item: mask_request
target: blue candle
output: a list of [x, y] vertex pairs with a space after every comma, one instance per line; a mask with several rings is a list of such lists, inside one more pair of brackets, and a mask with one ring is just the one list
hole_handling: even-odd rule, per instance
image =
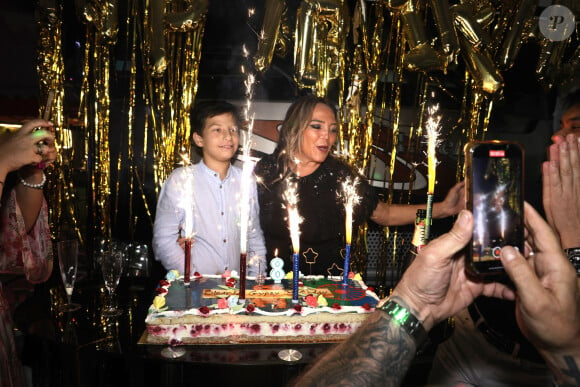
[[345, 253], [345, 258], [343, 272], [343, 285], [347, 285], [348, 276], [349, 272], [349, 268], [350, 264], [349, 265], [350, 257], [350, 250], [351, 246], [350, 244], [346, 244]]
[[298, 300], [299, 278], [299, 253], [294, 253], [293, 256], [293, 291], [292, 302], [297, 304]]

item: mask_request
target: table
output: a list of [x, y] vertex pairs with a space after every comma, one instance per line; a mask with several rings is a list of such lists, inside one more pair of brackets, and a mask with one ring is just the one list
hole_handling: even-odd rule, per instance
[[[152, 279], [123, 277], [118, 288], [119, 304], [123, 309], [122, 316], [105, 318], [99, 313], [106, 296], [102, 281], [87, 279], [80, 281], [75, 288], [72, 301], [82, 304], [81, 310], [64, 314], [57, 311], [54, 306], [64, 301], [64, 292], [57, 280], [47, 286], [56, 334], [55, 342], [35, 343], [40, 356], [48, 360], [47, 364], [36, 363], [35, 372], [41, 374], [44, 380], [50, 381], [45, 385], [94, 387], [109, 386], [179, 386], [184, 385], [245, 386], [283, 386], [300, 373], [303, 369], [332, 345], [327, 343], [313, 344], [256, 344], [183, 346], [187, 352], [181, 358], [169, 359], [162, 356], [161, 352], [166, 346], [161, 345], [139, 344], [145, 331], [145, 315], [152, 301], [157, 281]], [[302, 356], [299, 360], [291, 361], [281, 360], [279, 352], [288, 349], [299, 351]]]
[[[79, 281], [73, 295], [73, 301], [83, 305], [80, 310], [66, 314], [58, 312], [56, 306], [65, 301], [64, 291], [58, 275], [54, 275], [47, 283], [37, 286], [37, 293], [51, 312], [51, 323], [55, 329], [55, 340], [28, 338], [28, 347], [32, 348], [29, 361], [33, 366], [35, 380], [40, 381], [39, 386], [91, 387], [132, 386], [174, 387], [196, 385], [207, 386], [264, 386], [273, 387], [286, 385], [333, 344], [255, 344], [182, 346], [187, 350], [185, 355], [175, 359], [162, 357], [161, 352], [166, 346], [139, 343], [145, 331], [145, 317], [161, 275], [148, 277], [123, 277], [118, 288], [119, 304], [125, 312], [119, 317], [104, 318], [101, 314], [106, 292], [100, 276], [96, 275]], [[403, 386], [423, 385], [431, 366], [432, 352], [416, 357]], [[280, 351], [290, 349], [299, 351], [302, 357], [295, 361], [286, 361], [279, 358]]]

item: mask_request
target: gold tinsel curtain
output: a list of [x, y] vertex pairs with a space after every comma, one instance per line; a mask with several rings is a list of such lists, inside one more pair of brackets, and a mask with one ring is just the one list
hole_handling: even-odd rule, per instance
[[[428, 107], [444, 96], [459, 106], [454, 112], [445, 112], [441, 136], [456, 139], [456, 180], [462, 179], [460, 149], [467, 140], [484, 138], [493, 108], [502, 97], [503, 73], [511, 68], [523, 43], [537, 44], [540, 54], [535, 74], [547, 90], [578, 75], [580, 61], [577, 31], [558, 41], [547, 40], [538, 29], [535, 0], [394, 1], [336, 0], [305, 0], [295, 4], [281, 0], [268, 0], [263, 13], [262, 29], [256, 32], [255, 67], [264, 78], [275, 55], [293, 64], [292, 78], [297, 90], [305, 89], [338, 100], [342, 128], [338, 151], [377, 183], [379, 156], [385, 164], [381, 183], [387, 202], [409, 203], [416, 188], [415, 171], [425, 162], [424, 125]], [[39, 44], [39, 72], [41, 96], [44, 100], [52, 89], [55, 94], [52, 112], [62, 159], [51, 174], [51, 202], [58, 228], [65, 220], [88, 238], [111, 236], [113, 228], [128, 230], [129, 238], [138, 238], [138, 225], [145, 223], [151, 226], [158, 188], [190, 148], [189, 109], [197, 93], [200, 60], [208, 6], [208, 0], [131, 0], [124, 2], [97, 0], [77, 0], [73, 3], [54, 0], [38, 2]], [[65, 95], [62, 43], [62, 14], [70, 6], [83, 24], [83, 60], [80, 96]], [[77, 153], [83, 153], [82, 169], [88, 177], [86, 210], [74, 207], [77, 195], [70, 166]], [[384, 234], [393, 246], [384, 246], [384, 260], [378, 270], [381, 274], [397, 264], [398, 228], [386, 228]], [[62, 107], [66, 96], [78, 100], [79, 110], [74, 126]], [[408, 185], [395, 181], [401, 159], [409, 165]], [[568, 0], [559, 2], [578, 14], [578, 3]], [[81, 139], [82, 149], [70, 148], [71, 135]], [[450, 76], [462, 86], [449, 91], [446, 81]], [[120, 80], [119, 65], [129, 74]], [[363, 271], [365, 262], [356, 263]], [[403, 100], [405, 94], [413, 97]]]

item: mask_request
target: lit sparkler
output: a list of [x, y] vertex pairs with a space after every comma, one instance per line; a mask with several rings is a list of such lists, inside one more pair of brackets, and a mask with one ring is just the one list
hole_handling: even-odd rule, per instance
[[360, 201], [360, 197], [357, 195], [358, 177], [353, 179], [347, 178], [343, 183], [343, 196], [345, 208], [345, 228], [346, 238], [345, 257], [343, 275], [343, 285], [347, 284], [350, 265], [350, 253], [352, 237], [353, 209], [356, 204]]
[[[184, 211], [184, 218], [182, 226], [183, 235], [186, 239], [184, 249], [184, 285], [188, 287], [190, 283], [191, 267], [191, 251], [194, 233], [194, 224], [195, 204], [192, 195], [185, 192], [182, 196], [182, 204]], [[184, 169], [185, 176], [182, 187], [184, 187], [187, 191], [193, 189], [194, 180], [194, 175], [192, 169]], [[190, 158], [187, 152], [180, 153], [182, 159], [181, 164], [185, 167], [190, 166]]]
[[432, 217], [433, 199], [436, 180], [436, 169], [437, 163], [436, 148], [439, 143], [439, 129], [441, 116], [437, 114], [440, 106], [436, 104], [428, 108], [428, 115], [426, 123], [426, 129], [428, 144], [427, 149], [428, 171], [428, 180], [427, 201], [425, 230], [425, 240], [428, 240], [430, 235], [430, 228], [432, 221]]
[[290, 234], [293, 250], [293, 294], [292, 301], [296, 303], [298, 300], [298, 293], [299, 267], [300, 233], [299, 226], [302, 220], [299, 214], [297, 205], [298, 201], [297, 186], [296, 182], [287, 181], [287, 189], [284, 195], [285, 204], [288, 214], [288, 223]]
[[[251, 207], [250, 202], [250, 194], [254, 164], [251, 155], [252, 136], [253, 132], [254, 114], [250, 115], [255, 77], [251, 72], [247, 72], [242, 65], [241, 72], [246, 75], [245, 85], [246, 91], [246, 103], [244, 109], [244, 118], [248, 124], [246, 133], [242, 143], [242, 160], [243, 164], [242, 168], [241, 185], [240, 218], [240, 273], [239, 300], [245, 301], [245, 288], [247, 265], [247, 237], [250, 226], [250, 221], [249, 212]], [[244, 44], [243, 49], [243, 56], [248, 58], [248, 52]]]

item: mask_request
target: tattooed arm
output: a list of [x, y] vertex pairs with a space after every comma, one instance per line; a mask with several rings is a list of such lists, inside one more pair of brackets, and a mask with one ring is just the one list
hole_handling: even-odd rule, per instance
[[388, 314], [377, 310], [367, 319], [365, 324], [353, 334], [349, 340], [336, 346], [318, 361], [300, 380], [296, 382], [296, 386], [327, 386], [331, 385], [342, 386], [364, 386], [373, 385], [394, 386], [399, 385], [404, 377], [415, 354], [416, 345], [412, 337], [407, 334], [400, 326], [393, 322]]
[[[390, 298], [409, 310], [423, 325], [428, 332], [435, 324], [464, 308], [472, 302], [474, 298], [481, 294], [509, 299], [513, 299], [514, 293], [502, 284], [475, 282], [466, 276], [464, 260], [456, 256], [471, 238], [473, 218], [470, 212], [464, 210], [460, 213], [457, 221], [451, 231], [434, 240], [424, 247], [410, 266], [393, 292]], [[387, 313], [377, 309], [348, 340], [334, 347], [312, 366], [300, 379], [295, 382], [295, 386], [324, 386], [335, 385], [360, 387], [370, 385], [399, 385], [403, 378], [415, 354], [418, 343], [395, 321]]]

